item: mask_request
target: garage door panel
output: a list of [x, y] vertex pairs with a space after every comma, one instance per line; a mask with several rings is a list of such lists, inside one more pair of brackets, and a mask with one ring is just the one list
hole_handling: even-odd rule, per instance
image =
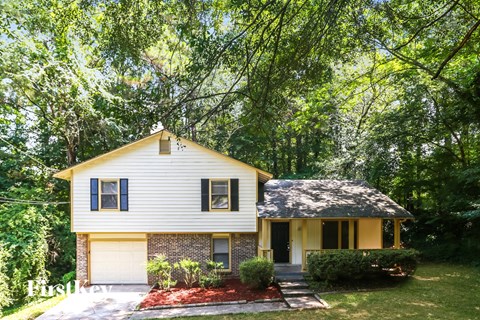
[[91, 268], [91, 280], [92, 284], [99, 284], [103, 283], [108, 284], [120, 283], [143, 284], [147, 283], [146, 263], [147, 259], [147, 246], [145, 241], [122, 242], [104, 241], [93, 241], [90, 246]]

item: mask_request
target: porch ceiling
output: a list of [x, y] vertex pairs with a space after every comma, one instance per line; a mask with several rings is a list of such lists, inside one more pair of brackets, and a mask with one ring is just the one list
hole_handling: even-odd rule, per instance
[[265, 202], [257, 204], [259, 218], [357, 218], [364, 217], [397, 218], [414, 218], [412, 214], [376, 189], [371, 187], [365, 181], [339, 180], [271, 180], [265, 184]]

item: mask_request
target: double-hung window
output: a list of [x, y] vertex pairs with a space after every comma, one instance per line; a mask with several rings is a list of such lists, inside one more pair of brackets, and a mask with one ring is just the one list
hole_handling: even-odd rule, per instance
[[100, 180], [100, 209], [114, 210], [118, 209], [119, 201], [118, 197], [119, 195], [118, 180]]
[[223, 263], [223, 268], [230, 270], [230, 239], [229, 235], [214, 235], [212, 238], [212, 260], [215, 262], [219, 262]]
[[229, 191], [229, 180], [211, 180], [210, 191], [211, 198], [210, 201], [211, 205], [211, 209], [219, 209], [228, 210], [230, 206]]
[[201, 178], [201, 211], [220, 212], [235, 212], [239, 211], [239, 178], [212, 178], [214, 179]]
[[90, 211], [97, 211], [101, 210], [110, 211], [129, 211], [128, 198], [128, 178], [122, 178], [118, 179], [112, 178], [106, 179], [90, 178]]

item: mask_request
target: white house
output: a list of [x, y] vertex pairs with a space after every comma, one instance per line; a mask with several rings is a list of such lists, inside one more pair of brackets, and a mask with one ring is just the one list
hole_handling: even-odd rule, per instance
[[[259, 254], [276, 261], [304, 265], [308, 252], [329, 248], [381, 248], [382, 223], [384, 219], [394, 219], [396, 248], [400, 245], [399, 230], [401, 220], [413, 217], [387, 197], [362, 183], [346, 182], [271, 180], [271, 174], [162, 130], [145, 138], [56, 173], [55, 177], [70, 181], [71, 207], [71, 231], [77, 234], [77, 279], [86, 280], [93, 284], [106, 283], [149, 283], [145, 266], [148, 259], [162, 252], [173, 262], [188, 257], [201, 262], [212, 259], [224, 263], [225, 273], [238, 277], [240, 262]], [[321, 195], [330, 188], [330, 197], [337, 199], [336, 204]], [[349, 191], [356, 195], [349, 198], [344, 195]]]

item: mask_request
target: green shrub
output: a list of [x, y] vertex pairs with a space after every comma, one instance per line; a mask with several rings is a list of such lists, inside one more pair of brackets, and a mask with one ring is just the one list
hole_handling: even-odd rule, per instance
[[170, 263], [166, 259], [165, 255], [158, 255], [153, 259], [149, 260], [147, 263], [147, 272], [157, 277], [158, 278], [157, 282], [160, 289], [169, 291], [171, 287], [176, 285], [176, 281], [172, 280], [172, 267]]
[[399, 250], [385, 249], [383, 250], [334, 250], [310, 254], [307, 259], [307, 265], [308, 271], [314, 280], [320, 280], [335, 281], [339, 279], [360, 279], [367, 276], [394, 273], [401, 273], [408, 276], [412, 274], [416, 268], [419, 253], [415, 250]]
[[183, 271], [184, 275], [184, 281], [188, 289], [189, 288], [190, 288], [199, 280], [201, 273], [200, 263], [187, 258], [182, 260], [178, 263], [175, 263], [174, 266], [176, 269], [180, 269]]
[[5, 272], [8, 286], [11, 294], [11, 297], [15, 303], [36, 299], [37, 297], [29, 297], [27, 294], [27, 281], [42, 279], [48, 281], [50, 273], [46, 269], [48, 254], [48, 244], [47, 240], [50, 236], [50, 221], [46, 217], [50, 216], [49, 211], [39, 207], [16, 205], [2, 205], [0, 208], [0, 225], [3, 229], [0, 233], [0, 241], [3, 245], [4, 250], [8, 252], [9, 258], [3, 261], [6, 266]]
[[203, 288], [217, 287], [221, 287], [223, 284], [223, 278], [221, 274], [221, 270], [223, 269], [223, 263], [221, 262], [215, 262], [210, 260], [206, 262], [206, 264], [207, 274], [201, 276], [199, 282], [200, 286]]
[[76, 272], [74, 271], [72, 271], [67, 273], [62, 276], [62, 283], [65, 284], [69, 283], [69, 282], [77, 280], [76, 279]]
[[6, 267], [6, 261], [9, 256], [7, 252], [4, 249], [2, 244], [0, 242], [0, 316], [1, 318], [3, 308], [11, 304], [12, 301], [10, 292], [9, 287], [7, 282]]
[[272, 283], [274, 275], [274, 266], [273, 262], [266, 259], [262, 257], [254, 257], [254, 258], [244, 261], [240, 265], [240, 276], [241, 282], [246, 284], [254, 288], [262, 289], [268, 287]]
[[222, 286], [223, 284], [223, 280], [221, 276], [219, 275], [215, 275], [207, 274], [209, 275], [204, 275], [200, 276], [199, 285], [200, 283], [201, 288], [217, 288]]

